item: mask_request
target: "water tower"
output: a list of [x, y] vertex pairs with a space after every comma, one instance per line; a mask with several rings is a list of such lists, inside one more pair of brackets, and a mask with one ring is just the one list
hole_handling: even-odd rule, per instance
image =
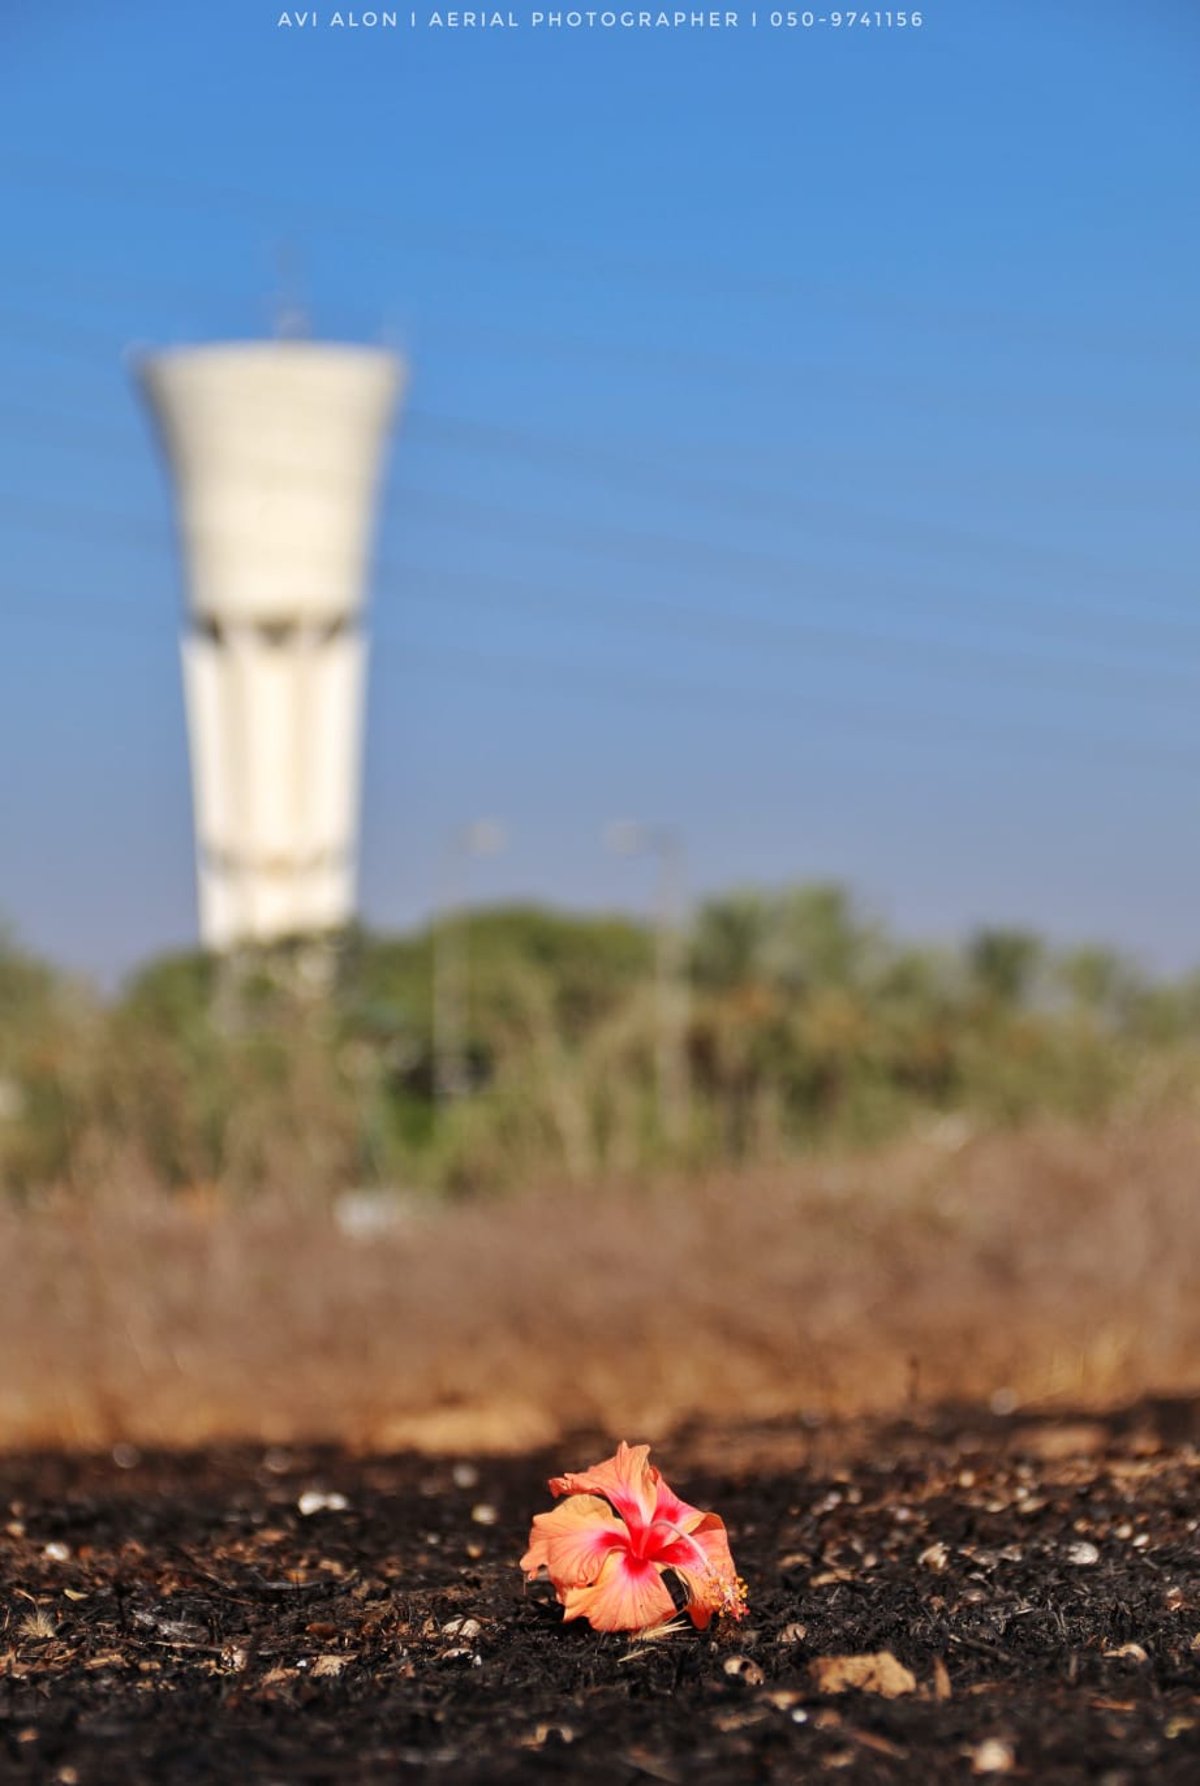
[[405, 374], [400, 360], [383, 349], [282, 339], [192, 347], [146, 356], [137, 373], [157, 425], [172, 477], [186, 586], [187, 619], [182, 651], [192, 775], [202, 941], [216, 952], [337, 929], [355, 909], [360, 769], [367, 647], [362, 624], [366, 579], [384, 451]]

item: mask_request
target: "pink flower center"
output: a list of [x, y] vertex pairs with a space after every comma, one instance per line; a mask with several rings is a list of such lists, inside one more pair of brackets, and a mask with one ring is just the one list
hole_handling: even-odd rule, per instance
[[630, 1553], [633, 1558], [652, 1562], [665, 1558], [666, 1553], [682, 1547], [684, 1555], [675, 1554], [669, 1559], [673, 1562], [693, 1561], [704, 1567], [707, 1560], [699, 1544], [672, 1522], [660, 1517], [649, 1524], [630, 1531]]

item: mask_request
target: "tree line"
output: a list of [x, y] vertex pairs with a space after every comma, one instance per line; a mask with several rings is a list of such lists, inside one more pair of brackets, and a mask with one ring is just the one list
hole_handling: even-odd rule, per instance
[[[0, 1187], [18, 1197], [88, 1190], [130, 1174], [178, 1195], [250, 1197], [267, 1189], [318, 1200], [355, 1187], [480, 1196], [538, 1179], [568, 1183], [781, 1158], [812, 1149], [868, 1145], [951, 1118], [963, 1134], [1050, 1111], [1086, 1121], [1147, 1088], [1190, 1087], [1200, 1052], [1200, 974], [1162, 982], [1107, 948], [1054, 949], [1028, 931], [985, 928], [954, 947], [919, 946], [893, 937], [836, 885], [731, 894], [702, 903], [668, 953], [650, 928], [632, 920], [509, 906], [457, 914], [443, 927], [392, 937], [356, 930], [336, 939], [314, 979], [311, 942], [223, 961], [198, 952], [153, 960], [110, 999], [0, 939]], [[454, 1037], [446, 1036], [436, 987], [451, 939], [456, 972]], [[459, 1057], [451, 1096], [438, 1054], [452, 1044]]]

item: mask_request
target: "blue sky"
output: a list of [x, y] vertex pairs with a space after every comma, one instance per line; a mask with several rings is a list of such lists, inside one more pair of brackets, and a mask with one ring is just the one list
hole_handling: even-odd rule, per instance
[[472, 868], [472, 895], [645, 908], [650, 866], [603, 853], [604, 822], [625, 815], [682, 827], [693, 894], [737, 884], [838, 877], [905, 932], [947, 937], [981, 921], [1033, 924], [1062, 939], [1106, 938], [1166, 968], [1200, 960], [1198, 515], [1200, 20], [1189, 0], [935, 0], [918, 28], [757, 28], [710, 31], [557, 30], [480, 30], [382, 29], [280, 29], [280, 7], [247, 0], [14, 3], [1, 21], [0, 196], [7, 273], [0, 299], [0, 912], [28, 944], [106, 979], [195, 935], [187, 761], [177, 655], [179, 588], [162, 477], [122, 359], [128, 346], [263, 333], [283, 282], [302, 293], [317, 335], [401, 341], [413, 365], [381, 520], [363, 833], [363, 908], [372, 923], [401, 926], [429, 911], [448, 830], [483, 813], [508, 821], [510, 848]]

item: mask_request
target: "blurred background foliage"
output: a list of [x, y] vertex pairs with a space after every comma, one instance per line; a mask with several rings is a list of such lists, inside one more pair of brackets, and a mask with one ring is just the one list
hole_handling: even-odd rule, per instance
[[[181, 1196], [246, 1198], [267, 1189], [316, 1202], [351, 1190], [489, 1194], [538, 1178], [585, 1182], [662, 1170], [777, 1161], [813, 1149], [870, 1144], [941, 1122], [972, 1132], [1052, 1111], [1088, 1121], [1153, 1082], [1189, 1084], [1200, 1055], [1200, 976], [1156, 983], [1114, 952], [1093, 947], [1058, 953], [1027, 932], [987, 929], [953, 950], [918, 947], [893, 939], [836, 886], [732, 894], [703, 904], [667, 956], [651, 928], [624, 918], [574, 916], [528, 907], [474, 910], [451, 919], [462, 980], [462, 1095], [437, 1097], [436, 960], [449, 932], [390, 937], [348, 933], [315, 977], [311, 944], [233, 963], [196, 953], [155, 960], [109, 1001], [0, 937], [0, 1187], [15, 1198], [89, 1187], [131, 1172]], [[664, 1051], [674, 1062], [671, 1111], [663, 1106]]]

